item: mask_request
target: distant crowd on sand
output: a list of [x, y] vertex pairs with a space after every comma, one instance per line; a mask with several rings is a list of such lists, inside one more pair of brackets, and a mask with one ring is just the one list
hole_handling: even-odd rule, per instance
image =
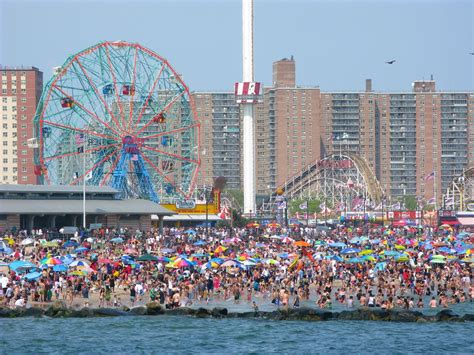
[[5, 232], [0, 240], [0, 305], [7, 307], [23, 307], [60, 300], [70, 306], [103, 307], [130, 307], [149, 302], [157, 302], [168, 308], [228, 301], [256, 310], [262, 305], [285, 308], [307, 306], [329, 309], [336, 304], [345, 307], [378, 307], [385, 309], [446, 308], [453, 304], [473, 301], [474, 287], [472, 281], [474, 261], [474, 234], [446, 226], [435, 229], [428, 227], [410, 227], [396, 228], [375, 226], [365, 229], [340, 226], [333, 230], [324, 231], [308, 228], [285, 228], [273, 224], [268, 228], [257, 226], [230, 229], [206, 228], [166, 228], [161, 235], [156, 229], [147, 232], [122, 229], [99, 229], [87, 235], [77, 235], [67, 240], [44, 240], [45, 231]]

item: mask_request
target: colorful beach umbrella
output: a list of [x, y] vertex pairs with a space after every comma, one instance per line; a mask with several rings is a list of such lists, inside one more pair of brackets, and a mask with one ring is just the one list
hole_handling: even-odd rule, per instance
[[228, 248], [221, 245], [219, 246], [214, 250], [214, 254], [219, 254], [225, 252]]
[[59, 265], [63, 263], [60, 259], [53, 257], [48, 257], [41, 260], [40, 263], [44, 265]]
[[299, 241], [294, 242], [294, 245], [298, 247], [311, 247], [311, 246], [308, 242], [301, 240]]

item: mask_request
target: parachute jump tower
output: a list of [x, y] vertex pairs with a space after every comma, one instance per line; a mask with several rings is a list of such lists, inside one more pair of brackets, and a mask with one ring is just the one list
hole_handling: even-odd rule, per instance
[[242, 34], [243, 40], [242, 44], [243, 64], [243, 82], [235, 84], [235, 94], [237, 103], [241, 104], [243, 113], [243, 179], [244, 201], [244, 214], [249, 216], [256, 212], [256, 204], [255, 197], [256, 187], [255, 164], [255, 148], [254, 117], [254, 104], [262, 101], [261, 90], [261, 84], [254, 81], [253, 52], [253, 0], [242, 0]]

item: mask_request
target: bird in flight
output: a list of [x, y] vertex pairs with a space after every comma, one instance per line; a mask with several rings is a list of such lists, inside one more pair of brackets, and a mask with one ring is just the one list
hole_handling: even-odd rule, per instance
[[388, 64], [392, 64], [396, 62], [396, 60], [391, 60], [384, 63]]

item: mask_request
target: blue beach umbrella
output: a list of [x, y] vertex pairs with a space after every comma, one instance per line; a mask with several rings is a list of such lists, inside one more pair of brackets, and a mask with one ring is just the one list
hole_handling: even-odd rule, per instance
[[377, 264], [376, 262], [375, 269], [375, 270], [379, 271], [383, 271], [386, 267], [386, 262], [378, 262]]
[[348, 249], [343, 249], [341, 252], [341, 254], [345, 254], [358, 253], [362, 250], [354, 248], [346, 248]]
[[400, 253], [396, 251], [388, 250], [389, 251], [384, 251], [383, 254], [385, 256], [391, 257], [392, 256], [396, 256], [400, 255]]
[[78, 247], [80, 244], [74, 241], [70, 240], [66, 242], [61, 246], [64, 248], [74, 247]]
[[25, 279], [29, 281], [36, 280], [42, 276], [42, 273], [38, 272], [32, 272], [23, 276]]
[[202, 246], [207, 244], [205, 241], [201, 240], [200, 240], [196, 242], [192, 245], [197, 246]]
[[458, 238], [463, 238], [470, 235], [468, 234], [470, 233], [464, 232], [462, 232], [458, 234], [457, 235]]
[[365, 260], [358, 257], [353, 257], [355, 258], [351, 258], [345, 263], [364, 263], [365, 261]]
[[54, 265], [53, 267], [53, 271], [56, 272], [66, 272], [68, 270], [67, 266], [66, 266], [62, 264], [58, 265]]
[[72, 263], [73, 261], [73, 259], [69, 256], [61, 256], [60, 255], [59, 260], [61, 260], [64, 265], [68, 265]]
[[13, 253], [13, 250], [10, 248], [5, 246], [5, 247], [0, 248], [0, 253], [9, 255]]
[[328, 247], [342, 248], [346, 247], [346, 244], [341, 242], [337, 242], [328, 244], [330, 246]]
[[34, 264], [33, 264], [30, 262], [22, 260], [18, 260], [9, 264], [9, 268], [14, 271], [17, 272], [22, 271], [24, 272], [25, 270], [32, 269], [38, 267]]
[[217, 258], [213, 258], [208, 261], [213, 262], [214, 262], [218, 264], [222, 264], [224, 261], [224, 259], [216, 257]]
[[338, 262], [342, 262], [343, 260], [340, 256], [336, 255], [330, 255], [326, 256], [326, 259], [329, 259], [334, 260]]

